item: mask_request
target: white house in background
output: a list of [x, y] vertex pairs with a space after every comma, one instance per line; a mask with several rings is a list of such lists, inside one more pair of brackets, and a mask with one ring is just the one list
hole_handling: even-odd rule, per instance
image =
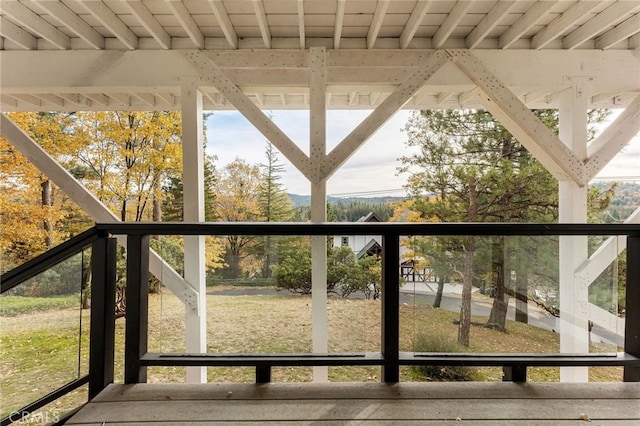
[[[333, 237], [333, 247], [349, 247], [355, 253], [357, 260], [368, 255], [377, 255], [381, 253], [382, 245], [382, 237], [378, 235], [353, 235], [339, 236], [337, 235]], [[375, 213], [371, 212], [368, 214], [358, 219], [356, 222], [383, 222]]]

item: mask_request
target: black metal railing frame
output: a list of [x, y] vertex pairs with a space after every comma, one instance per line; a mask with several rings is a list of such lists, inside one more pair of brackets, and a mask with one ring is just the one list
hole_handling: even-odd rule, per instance
[[[105, 239], [100, 236], [98, 231], [95, 227], [89, 229], [29, 261], [7, 272], [0, 277], [0, 295], [5, 293], [39, 274], [90, 247], [94, 248], [104, 243]], [[13, 412], [5, 418], [0, 419], [0, 426], [4, 426], [25, 420], [28, 415], [51, 403], [86, 384], [91, 382], [91, 366], [89, 374], [83, 376], [69, 382], [40, 398]], [[102, 323], [98, 319], [94, 322], [92, 304], [92, 316], [90, 336], [91, 345], [94, 343], [91, 334], [96, 332], [97, 325]], [[99, 262], [103, 262], [108, 257], [103, 253], [93, 251], [91, 256]], [[105, 387], [92, 385], [94, 395]], [[104, 289], [96, 288], [97, 294], [104, 293]], [[94, 276], [92, 287], [99, 277]], [[91, 346], [90, 355], [95, 352]], [[98, 362], [94, 358], [93, 365]], [[113, 376], [111, 373], [111, 381]]]
[[[640, 260], [640, 224], [512, 224], [424, 223], [326, 223], [322, 224], [296, 223], [118, 223], [96, 225], [99, 232], [127, 236], [127, 321], [125, 343], [125, 383], [146, 382], [146, 369], [150, 366], [248, 366], [256, 368], [256, 382], [270, 382], [271, 368], [278, 366], [297, 366], [378, 365], [382, 367], [382, 380], [388, 383], [399, 382], [399, 369], [401, 365], [443, 365], [498, 366], [503, 367], [505, 380], [525, 382], [528, 366], [623, 366], [625, 381], [640, 381]], [[236, 235], [275, 236], [378, 235], [382, 236], [382, 297], [381, 352], [356, 356], [352, 354], [168, 354], [147, 352], [148, 314], [149, 241], [151, 235]], [[405, 236], [546, 236], [595, 235], [602, 236], [627, 235], [627, 255], [628, 259], [626, 305], [625, 352], [612, 356], [597, 354], [473, 354], [462, 353], [442, 354], [416, 354], [399, 351], [399, 335], [400, 237]]]
[[[0, 277], [0, 294], [5, 292], [91, 245], [92, 249], [91, 316], [89, 374], [70, 383], [21, 409], [20, 413], [33, 412], [88, 382], [90, 400], [114, 380], [116, 248], [115, 235], [127, 235], [127, 298], [124, 383], [146, 382], [146, 371], [148, 366], [245, 366], [256, 367], [256, 382], [270, 382], [271, 368], [277, 366], [382, 366], [382, 380], [388, 383], [399, 382], [399, 366], [404, 365], [455, 365], [504, 367], [504, 380], [521, 382], [526, 380], [527, 366], [623, 366], [625, 381], [640, 381], [640, 224], [500, 224], [382, 223], [131, 223], [96, 224], [96, 226]], [[151, 235], [248, 235], [307, 236], [330, 235], [379, 235], [383, 238], [382, 267], [382, 297], [381, 352], [362, 355], [346, 354], [164, 354], [147, 352], [148, 319], [149, 239]], [[418, 354], [399, 352], [399, 332], [400, 236], [567, 236], [572, 235], [627, 236], [627, 284], [626, 299], [625, 352], [613, 357], [594, 354]], [[0, 419], [0, 426], [11, 424], [15, 419]]]

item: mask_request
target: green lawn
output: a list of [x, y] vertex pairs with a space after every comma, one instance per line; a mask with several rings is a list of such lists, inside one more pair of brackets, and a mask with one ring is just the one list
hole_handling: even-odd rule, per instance
[[[78, 296], [47, 300], [1, 296], [2, 314], [0, 318], [0, 385], [3, 416], [87, 372], [89, 311], [78, 311]], [[294, 296], [283, 293], [272, 295], [230, 296], [208, 295], [207, 300], [208, 309], [207, 326], [208, 352], [244, 353], [312, 352], [311, 317], [311, 298], [307, 296]], [[328, 299], [329, 352], [380, 352], [380, 301]], [[559, 352], [559, 334], [519, 323], [508, 322], [507, 333], [476, 326], [472, 327], [470, 352]], [[150, 295], [149, 322], [149, 351], [184, 352], [184, 306], [171, 294]], [[401, 305], [401, 351], [413, 351], [417, 335], [445, 335], [454, 341], [457, 334], [456, 313], [425, 307]], [[330, 381], [380, 381], [380, 367], [330, 367], [329, 372]], [[252, 368], [208, 368], [209, 382], [253, 382], [256, 374]], [[312, 368], [274, 368], [272, 378], [275, 382], [312, 381]], [[150, 368], [149, 382], [184, 382], [184, 368]], [[116, 382], [122, 382], [124, 333], [124, 319], [118, 319], [116, 331]], [[590, 375], [593, 381], [621, 381], [621, 368], [592, 368]], [[536, 368], [530, 369], [528, 377], [531, 381], [559, 381], [559, 368]], [[58, 414], [68, 408], [80, 405], [86, 398], [86, 391], [69, 396], [65, 402], [56, 402], [48, 410]], [[501, 380], [500, 368], [479, 368], [477, 377], [482, 380]], [[401, 370], [401, 380], [425, 380], [408, 367]], [[615, 351], [617, 348], [593, 347], [593, 351]], [[68, 307], [72, 300], [75, 308]], [[481, 323], [483, 318], [473, 318]]]

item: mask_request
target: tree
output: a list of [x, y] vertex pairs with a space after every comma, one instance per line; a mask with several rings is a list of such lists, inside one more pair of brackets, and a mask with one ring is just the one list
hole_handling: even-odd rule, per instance
[[[294, 213], [291, 202], [280, 182], [281, 175], [284, 171], [283, 165], [279, 162], [277, 153], [272, 144], [268, 142], [265, 152], [266, 162], [259, 165], [260, 169], [260, 182], [258, 186], [258, 203], [261, 219], [267, 222], [287, 222], [293, 219]], [[262, 251], [263, 256], [262, 277], [268, 279], [271, 275], [271, 268], [276, 254], [277, 248], [274, 244], [274, 237], [269, 235], [264, 237]]]
[[[7, 270], [24, 262], [88, 227], [91, 223], [75, 204], [40, 171], [33, 165], [14, 147], [0, 137], [0, 219], [3, 224], [3, 230], [0, 234], [0, 249], [3, 254], [2, 270]], [[68, 167], [71, 159], [79, 146], [76, 140], [68, 134], [72, 121], [70, 114], [34, 113], [9, 113], [9, 117], [61, 164]]]
[[[379, 287], [381, 276], [381, 269], [379, 259], [370, 256], [357, 260], [352, 250], [348, 247], [332, 247], [328, 249], [327, 268], [327, 293], [334, 294], [343, 298], [349, 297], [353, 292], [363, 292], [368, 299], [371, 295], [371, 289]], [[305, 294], [310, 294], [312, 289], [311, 276], [311, 258], [310, 239], [298, 240], [298, 243], [274, 265], [274, 276], [276, 287], [296, 293]]]
[[[217, 218], [222, 221], [229, 222], [257, 222], [261, 217], [258, 199], [259, 195], [260, 173], [258, 166], [250, 165], [237, 157], [233, 162], [228, 164], [217, 173], [215, 184], [216, 196], [214, 211]], [[224, 272], [228, 278], [239, 278], [245, 275], [251, 275], [262, 268], [251, 265], [252, 257], [256, 251], [257, 241], [255, 237], [242, 235], [228, 235], [226, 238], [224, 258], [227, 267]]]
[[[442, 111], [422, 111], [412, 115], [405, 129], [408, 135], [408, 146], [419, 148], [419, 152], [411, 156], [402, 157], [400, 172], [409, 174], [407, 188], [414, 202], [414, 206], [424, 219], [446, 222], [489, 222], [524, 221], [552, 214], [557, 194], [557, 183], [506, 130], [486, 111], [472, 111], [446, 110]], [[477, 272], [476, 257], [477, 239], [472, 237], [450, 238], [445, 245], [460, 250], [464, 253], [462, 265], [458, 266], [463, 283], [458, 342], [468, 347], [471, 311], [470, 306], [471, 289]], [[493, 264], [494, 277], [493, 281], [498, 294], [490, 321], [504, 324], [503, 315], [507, 314], [504, 294], [505, 282], [503, 240], [499, 238], [492, 242], [494, 259]], [[556, 112], [544, 110], [536, 114], [545, 121]]]

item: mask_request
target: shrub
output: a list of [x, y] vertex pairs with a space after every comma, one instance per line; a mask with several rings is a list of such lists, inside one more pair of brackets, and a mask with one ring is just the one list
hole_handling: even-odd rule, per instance
[[[458, 366], [419, 365], [413, 367], [413, 372], [425, 380], [432, 381], [470, 381], [481, 380], [480, 374], [477, 369], [472, 367]], [[462, 352], [464, 348], [449, 336], [443, 333], [428, 334], [424, 333], [416, 336], [414, 340], [414, 348], [415, 352], [424, 353], [443, 353]]]

